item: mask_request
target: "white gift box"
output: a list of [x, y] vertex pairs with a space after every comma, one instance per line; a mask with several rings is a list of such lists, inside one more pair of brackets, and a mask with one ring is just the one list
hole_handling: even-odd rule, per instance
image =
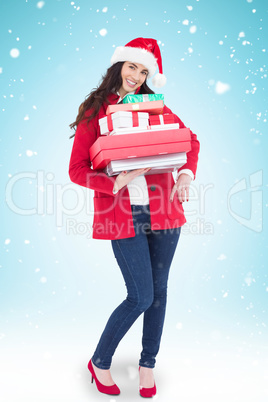
[[158, 130], [156, 131], [163, 130], [180, 129], [180, 127], [179, 123], [170, 123], [172, 124], [167, 124], [153, 125], [149, 126], [149, 129], [152, 130]]
[[120, 128], [124, 128], [136, 126], [133, 128], [145, 127], [149, 126], [149, 113], [141, 112], [136, 112], [118, 111], [100, 119], [99, 118], [100, 131], [102, 135], [107, 135], [114, 130]]
[[130, 134], [134, 134], [143, 132], [147, 132], [151, 130], [150, 126], [142, 126], [140, 127], [135, 127], [121, 128], [117, 128], [110, 132], [109, 135], [115, 135]]
[[186, 152], [177, 153], [164, 155], [131, 158], [112, 161], [106, 166], [105, 171], [107, 175], [112, 176], [118, 174], [124, 170], [130, 171], [135, 169], [151, 167], [152, 168], [147, 174], [154, 174], [159, 173], [174, 172], [186, 163], [187, 159]]
[[132, 134], [151, 131], [170, 130], [179, 129], [180, 127], [178, 123], [173, 123], [175, 124], [158, 125], [150, 126], [138, 127], [118, 128], [117, 128], [112, 131], [111, 131], [109, 135], [131, 134]]

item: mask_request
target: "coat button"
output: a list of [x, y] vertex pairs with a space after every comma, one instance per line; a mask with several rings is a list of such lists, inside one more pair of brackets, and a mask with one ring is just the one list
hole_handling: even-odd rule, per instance
[[150, 187], [151, 191], [155, 191], [156, 189], [156, 187], [154, 186], [152, 186]]

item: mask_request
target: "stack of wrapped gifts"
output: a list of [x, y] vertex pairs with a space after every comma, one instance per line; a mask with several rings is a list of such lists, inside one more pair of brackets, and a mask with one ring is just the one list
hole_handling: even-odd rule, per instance
[[163, 114], [164, 100], [163, 95], [159, 94], [147, 95], [127, 95], [123, 100], [123, 104], [109, 105], [106, 112], [107, 116], [99, 120], [100, 130], [101, 135], [91, 147], [89, 151], [93, 169], [102, 169], [110, 176], [117, 174], [124, 170], [131, 170], [141, 168], [151, 167], [152, 168], [147, 174], [174, 172], [187, 162], [186, 153], [191, 150], [191, 141], [190, 130], [186, 128], [179, 129], [179, 124], [174, 122], [174, 114]]

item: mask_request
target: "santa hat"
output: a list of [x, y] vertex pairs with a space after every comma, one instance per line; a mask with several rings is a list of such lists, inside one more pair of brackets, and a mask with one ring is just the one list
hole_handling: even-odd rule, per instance
[[163, 74], [162, 61], [160, 50], [156, 40], [149, 38], [141, 38], [141, 37], [133, 40], [128, 43], [124, 46], [117, 47], [111, 59], [111, 63], [112, 65], [118, 62], [127, 61], [135, 63], [143, 64], [148, 70], [148, 78], [152, 77], [156, 71], [158, 65], [159, 71], [152, 79], [152, 82], [155, 87], [163, 87], [166, 83], [166, 78]]

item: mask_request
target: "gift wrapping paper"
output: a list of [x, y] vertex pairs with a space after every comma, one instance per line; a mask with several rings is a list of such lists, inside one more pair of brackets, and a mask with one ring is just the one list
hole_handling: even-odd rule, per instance
[[136, 94], [138, 95], [132, 94], [128, 94], [130, 95], [126, 95], [123, 99], [123, 104], [132, 103], [137, 103], [144, 102], [162, 100], [164, 103], [164, 95], [162, 94]]

